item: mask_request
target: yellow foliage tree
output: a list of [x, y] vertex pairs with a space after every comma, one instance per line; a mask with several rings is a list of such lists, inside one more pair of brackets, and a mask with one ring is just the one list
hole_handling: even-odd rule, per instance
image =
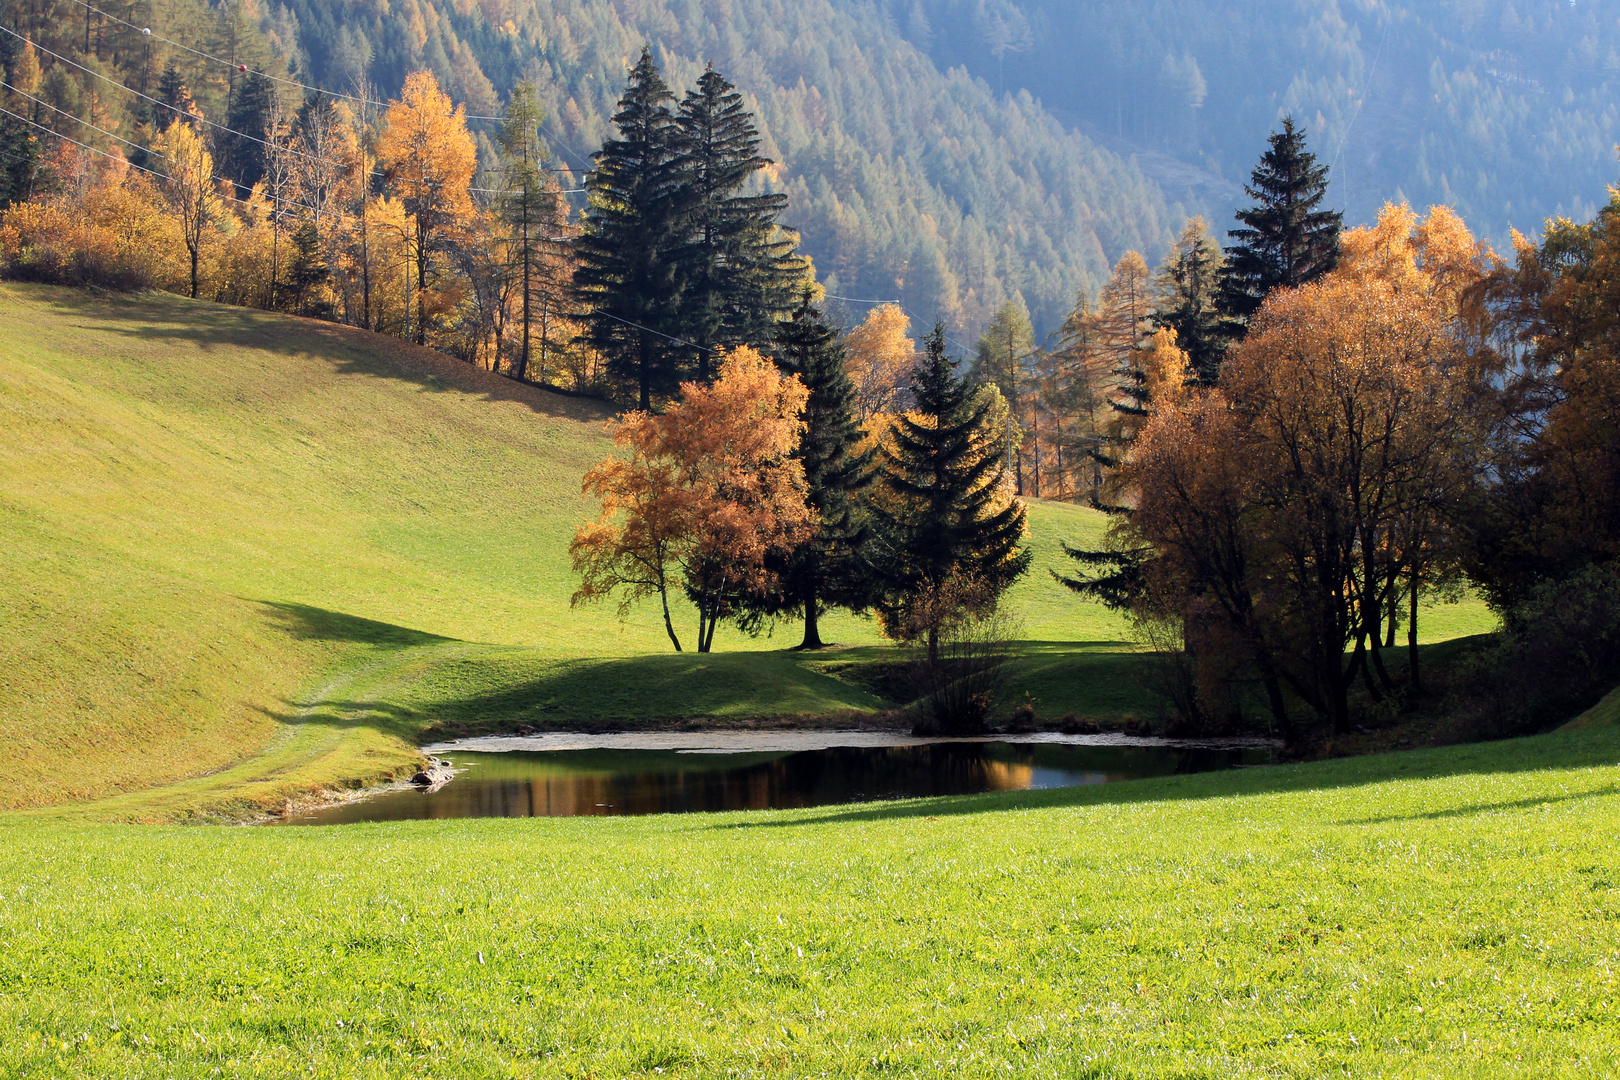
[[428, 316], [435, 303], [427, 291], [432, 260], [454, 233], [475, 215], [469, 188], [476, 166], [476, 147], [466, 127], [464, 107], [453, 105], [430, 72], [420, 71], [408, 75], [399, 100], [391, 102], [383, 121], [383, 130], [377, 145], [377, 157], [388, 178], [390, 188], [400, 199], [415, 225], [411, 239], [416, 279], [417, 309], [415, 340], [425, 345]]
[[190, 261], [190, 296], [195, 299], [199, 293], [199, 267], [203, 246], [224, 216], [225, 204], [213, 175], [214, 161], [203, 140], [189, 124], [172, 124], [154, 140], [153, 151], [163, 162], [164, 178], [161, 185], [165, 197], [180, 226], [182, 236]]
[[917, 354], [916, 344], [909, 334], [909, 318], [898, 305], [886, 304], [874, 308], [863, 322], [848, 333], [845, 340], [846, 368], [855, 388], [856, 419], [864, 426], [874, 415], [895, 412], [898, 397]]

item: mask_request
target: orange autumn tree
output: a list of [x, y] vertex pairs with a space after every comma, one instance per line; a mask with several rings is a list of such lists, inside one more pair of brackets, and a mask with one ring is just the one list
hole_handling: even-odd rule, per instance
[[808, 506], [802, 464], [791, 457], [800, 437], [807, 390], [796, 376], [785, 376], [750, 347], [731, 351], [712, 386], [684, 382], [676, 402], [663, 414], [631, 411], [609, 425], [616, 444], [630, 449], [629, 457], [609, 457], [585, 475], [584, 494], [602, 499], [600, 518], [579, 528], [569, 551], [582, 583], [571, 600], [575, 605], [618, 596], [621, 617], [639, 599], [658, 596], [667, 633], [676, 651], [683, 649], [670, 613], [670, 591], [681, 586], [699, 611], [698, 652], [710, 652], [717, 625], [733, 613], [737, 597], [767, 594], [776, 584], [768, 556], [795, 548], [808, 537], [815, 520]]
[[476, 215], [468, 189], [476, 168], [476, 146], [466, 127], [464, 106], [453, 106], [430, 72], [420, 71], [408, 75], [400, 99], [389, 104], [376, 150], [377, 159], [387, 175], [390, 189], [400, 198], [411, 218], [417, 313], [415, 341], [425, 345], [429, 306], [427, 288], [434, 255], [443, 249], [454, 233]]
[[1350, 725], [1348, 689], [1359, 678], [1374, 701], [1396, 688], [1381, 656], [1393, 610], [1405, 600], [1409, 635], [1408, 689], [1417, 689], [1416, 598], [1445, 556], [1445, 524], [1466, 497], [1477, 467], [1490, 356], [1479, 352], [1466, 298], [1495, 261], [1443, 207], [1420, 223], [1406, 207], [1387, 207], [1375, 227], [1346, 233], [1340, 267], [1311, 285], [1270, 293], [1212, 393], [1158, 403], [1121, 473], [1137, 505], [1121, 532], [1131, 545], [1152, 551], [1136, 607], [1181, 618], [1190, 644], [1222, 625], [1224, 638], [1241, 641], [1264, 682], [1278, 724], [1288, 729], [1280, 688], [1284, 684], [1337, 733]]

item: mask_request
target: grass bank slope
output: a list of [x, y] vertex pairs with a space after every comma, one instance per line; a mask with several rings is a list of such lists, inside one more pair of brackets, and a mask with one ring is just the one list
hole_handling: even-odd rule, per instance
[[[0, 809], [113, 797], [130, 814], [143, 804], [133, 793], [172, 784], [165, 814], [220, 805], [269, 806], [312, 787], [411, 768], [409, 739], [447, 710], [505, 719], [541, 713], [561, 723], [604, 716], [784, 716], [880, 708], [879, 698], [788, 656], [674, 658], [652, 609], [620, 621], [609, 607], [572, 611], [566, 543], [591, 508], [579, 495], [580, 476], [611, 449], [601, 430], [606, 407], [514, 384], [403, 343], [343, 327], [160, 295], [124, 298], [0, 283], [0, 540], [9, 554], [0, 585], [0, 713], [7, 723], [10, 770]], [[1060, 564], [1059, 539], [1095, 541], [1104, 525], [1096, 513], [1039, 501], [1030, 508], [1037, 568], [1012, 594], [1032, 639], [1109, 641], [1124, 636], [1120, 620], [1065, 593], [1044, 570]], [[837, 618], [823, 632], [861, 648], [880, 642], [870, 621]], [[722, 632], [719, 647], [765, 653], [796, 641], [790, 628], [757, 640]]]
[[582, 1076], [1599, 1077], [1620, 1071], [1620, 766], [1613, 728], [1449, 749], [1045, 792], [785, 812], [602, 819], [428, 821], [328, 828], [194, 830], [0, 824], [0, 1074], [66, 1077], [573, 1077]]

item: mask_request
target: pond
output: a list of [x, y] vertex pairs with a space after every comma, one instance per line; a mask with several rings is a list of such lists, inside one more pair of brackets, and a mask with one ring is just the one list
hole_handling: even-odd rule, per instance
[[1276, 747], [1264, 741], [1178, 741], [1118, 736], [1068, 736], [1044, 734], [973, 739], [927, 740], [874, 732], [735, 732], [731, 733], [671, 733], [483, 738], [424, 748], [452, 763], [458, 775], [436, 791], [398, 787], [367, 798], [292, 816], [284, 823], [303, 825], [442, 818], [630, 815], [807, 807], [864, 801], [1064, 787], [1271, 763]]

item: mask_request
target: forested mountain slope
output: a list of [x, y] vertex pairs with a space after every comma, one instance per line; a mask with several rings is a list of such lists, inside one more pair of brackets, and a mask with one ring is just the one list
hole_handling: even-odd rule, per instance
[[490, 114], [516, 81], [533, 79], [549, 109], [560, 162], [581, 165], [605, 135], [626, 74], [643, 42], [649, 42], [672, 87], [689, 87], [710, 61], [740, 86], [759, 114], [767, 156], [780, 163], [773, 182], [792, 199], [785, 221], [803, 231], [804, 245], [834, 295], [901, 300], [922, 322], [943, 316], [961, 334], [974, 334], [1014, 292], [1022, 292], [1039, 325], [1056, 325], [1082, 285], [1096, 286], [1124, 249], [1161, 250], [1181, 216], [1130, 163], [1065, 129], [1027, 95], [999, 101], [988, 86], [962, 72], [942, 72], [873, 9], [827, 0], [732, 0], [673, 5], [662, 0], [403, 0], [292, 0], [303, 64], [322, 83], [339, 87], [366, 76], [388, 93], [416, 66], [433, 68], [474, 114]]
[[[1163, 152], [1233, 182], [1245, 179], [1279, 114], [1289, 111], [1309, 129], [1313, 146], [1333, 169], [1333, 198], [1351, 222], [1370, 221], [1384, 200], [1405, 197], [1415, 205], [1450, 204], [1480, 233], [1503, 241], [1510, 226], [1532, 233], [1548, 215], [1588, 218], [1616, 173], [1614, 146], [1620, 133], [1620, 13], [1613, 4], [1584, 0], [1133, 0], [881, 0], [891, 22], [942, 67], [959, 65], [1010, 93], [1028, 91], [1063, 119], [1119, 148]], [[1211, 206], [1213, 223], [1225, 228], [1230, 207]]]

